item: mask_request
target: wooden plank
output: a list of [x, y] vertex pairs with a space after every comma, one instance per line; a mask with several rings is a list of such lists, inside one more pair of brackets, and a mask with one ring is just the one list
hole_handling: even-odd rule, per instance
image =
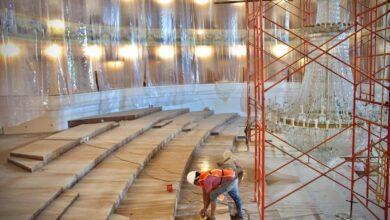
[[178, 110], [174, 111], [169, 111], [159, 112], [134, 120], [121, 122], [120, 126], [110, 130], [77, 147], [72, 149], [50, 163], [42, 170], [20, 178], [13, 179], [0, 187], [0, 219], [31, 219], [35, 217], [49, 205], [64, 189], [68, 189], [111, 153], [139, 135], [152, 127], [152, 125], [165, 119], [174, 117], [186, 111], [184, 110]]
[[106, 123], [87, 124], [83, 124], [63, 131], [47, 137], [44, 139], [49, 140], [72, 140], [79, 141], [83, 139], [89, 139], [104, 132], [113, 128], [114, 127], [118, 126], [118, 124], [114, 122], [104, 122]]
[[33, 172], [41, 168], [45, 165], [45, 162], [40, 160], [36, 160], [27, 158], [10, 156], [8, 159], [8, 162], [13, 164], [17, 166], [30, 172]]
[[196, 128], [199, 124], [197, 123], [192, 123], [190, 124], [189, 124], [182, 129], [184, 132], [188, 132], [191, 131]]
[[46, 139], [36, 141], [26, 145], [11, 152], [8, 161], [30, 172], [33, 172], [39, 169], [52, 160], [56, 158], [60, 155], [76, 146], [80, 143], [106, 131], [114, 127], [118, 126], [118, 124], [113, 122], [106, 123], [84, 125], [80, 125], [71, 129], [66, 130], [50, 136], [45, 138]]
[[89, 117], [68, 121], [68, 126], [69, 128], [77, 126], [83, 124], [89, 124], [113, 121], [117, 122], [125, 120], [133, 120], [162, 110], [162, 108], [160, 107], [153, 107], [151, 108], [135, 109], [127, 111], [112, 113], [101, 115], [100, 115]]
[[64, 152], [78, 144], [78, 141], [68, 140], [39, 140], [12, 151], [10, 154], [13, 157], [19, 157], [37, 160], [47, 161], [49, 158], [54, 157]]
[[79, 193], [75, 191], [71, 190], [67, 190], [64, 192], [47, 207], [44, 211], [40, 213], [36, 219], [39, 220], [45, 220], [60, 219], [61, 217], [71, 205], [75, 202], [78, 197], [79, 199]]
[[174, 120], [170, 119], [169, 120], [165, 120], [154, 125], [153, 128], [161, 128], [169, 124]]
[[209, 116], [209, 112], [194, 112], [185, 114], [176, 118], [168, 125], [160, 129], [155, 129], [147, 131], [143, 135], [136, 138], [111, 155], [101, 163], [87, 175], [75, 185], [72, 189], [80, 193], [80, 199], [72, 205], [61, 219], [83, 219], [90, 218], [94, 219], [103, 218], [108, 218], [118, 204], [135, 178], [145, 165], [152, 157], [181, 131], [182, 127], [191, 122], [199, 120]]
[[[220, 115], [215, 115], [199, 122], [199, 126], [191, 132], [183, 133], [173, 140], [153, 158], [140, 174], [128, 191], [124, 199], [115, 213], [137, 219], [173, 219], [175, 214], [178, 193], [180, 188], [182, 178], [192, 154], [196, 147], [200, 145], [209, 135], [211, 130], [221, 125], [236, 115], [232, 114], [224, 114]], [[167, 192], [166, 187], [167, 184], [173, 184], [174, 192]]]

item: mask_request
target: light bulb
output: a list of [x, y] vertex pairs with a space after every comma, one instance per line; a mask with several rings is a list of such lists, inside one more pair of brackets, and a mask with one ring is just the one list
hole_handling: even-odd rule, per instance
[[157, 55], [162, 59], [169, 59], [173, 58], [175, 54], [175, 50], [173, 46], [165, 45], [158, 47], [157, 50]]
[[138, 58], [139, 54], [139, 49], [137, 45], [126, 45], [119, 48], [118, 53], [119, 57], [123, 59], [131, 59], [133, 60]]
[[92, 46], [88, 46], [84, 47], [84, 54], [89, 57], [92, 58], [97, 59], [101, 57], [103, 52], [102, 53], [102, 48], [100, 46], [96, 45], [90, 45]]
[[209, 0], [195, 0], [195, 3], [199, 5], [204, 5], [209, 3], [211, 1]]
[[211, 56], [212, 52], [213, 52], [212, 47], [208, 46], [204, 46], [205, 45], [201, 46], [196, 46], [195, 49], [195, 55], [200, 58], [205, 58]]
[[173, 2], [173, 0], [155, 0], [156, 2], [162, 5], [167, 5]]
[[63, 34], [65, 29], [65, 24], [63, 20], [55, 19], [54, 20], [50, 20], [47, 22], [48, 26], [52, 33], [57, 34]]
[[53, 44], [51, 45], [45, 49], [45, 54], [51, 58], [59, 58], [62, 54], [62, 47], [57, 44]]
[[233, 56], [240, 57], [246, 56], [246, 46], [244, 45], [234, 45], [229, 48], [230, 50], [230, 52]]

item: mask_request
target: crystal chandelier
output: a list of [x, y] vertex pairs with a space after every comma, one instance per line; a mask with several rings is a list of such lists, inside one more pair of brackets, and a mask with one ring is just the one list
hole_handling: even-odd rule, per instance
[[[347, 128], [352, 124], [352, 118], [353, 88], [352, 84], [353, 80], [352, 72], [351, 68], [332, 57], [328, 55], [323, 55], [306, 66], [304, 77], [297, 97], [287, 103], [281, 108], [276, 107], [271, 104], [271, 112], [278, 115], [276, 124], [279, 129], [288, 142], [297, 147], [302, 151], [306, 151], [327, 139]], [[348, 33], [339, 34], [339, 32], [334, 31], [334, 27], [344, 28], [349, 20], [349, 14], [340, 7], [341, 0], [317, 0], [317, 19], [314, 28], [307, 28], [305, 33], [309, 36], [310, 42], [326, 51], [342, 40], [348, 38]], [[349, 155], [351, 143], [351, 128], [346, 131], [338, 135], [311, 152], [310, 154], [321, 161], [329, 163], [336, 158]], [[329, 51], [330, 54], [342, 60], [346, 63], [350, 63], [350, 50], [349, 41], [345, 40], [340, 44]], [[308, 55], [309, 61], [320, 55], [323, 52], [309, 45], [309, 51], [316, 50]], [[328, 42], [330, 38], [336, 38]]]

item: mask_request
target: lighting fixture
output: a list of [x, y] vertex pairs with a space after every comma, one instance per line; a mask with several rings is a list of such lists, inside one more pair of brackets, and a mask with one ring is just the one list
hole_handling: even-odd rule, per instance
[[196, 46], [195, 49], [195, 55], [200, 58], [204, 58], [209, 57], [211, 56], [213, 51], [211, 46], [207, 46], [203, 45], [204, 46]]
[[92, 45], [84, 47], [84, 54], [90, 58], [97, 59], [101, 57], [103, 52], [101, 47], [97, 45]]
[[156, 2], [162, 5], [167, 5], [173, 2], [173, 0], [155, 0]]
[[246, 56], [246, 46], [244, 45], [234, 45], [229, 48], [230, 50], [230, 52], [233, 56], [240, 57]]
[[139, 49], [137, 45], [126, 45], [121, 47], [120, 47], [118, 51], [118, 54], [121, 59], [129, 59], [134, 60], [138, 58], [139, 54]]
[[52, 44], [45, 49], [45, 53], [48, 57], [53, 58], [59, 58], [62, 54], [62, 47], [57, 44]]
[[162, 59], [170, 59], [174, 57], [175, 53], [175, 48], [173, 46], [167, 45], [163, 45], [157, 48], [157, 53], [158, 57], [160, 57]]
[[195, 3], [199, 5], [204, 5], [209, 3], [211, 1], [209, 0], [195, 0]]
[[55, 20], [49, 20], [47, 23], [48, 26], [50, 31], [55, 34], [63, 34], [65, 29], [65, 24], [63, 20], [57, 19], [53, 19]]

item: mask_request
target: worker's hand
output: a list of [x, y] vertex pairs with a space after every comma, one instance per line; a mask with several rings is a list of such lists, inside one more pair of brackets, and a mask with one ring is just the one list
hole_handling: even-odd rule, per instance
[[206, 215], [206, 210], [205, 209], [201, 209], [199, 215], [200, 213], [200, 215], [203, 219]]
[[224, 164], [220, 162], [217, 162], [218, 167], [219, 166], [222, 166]]

